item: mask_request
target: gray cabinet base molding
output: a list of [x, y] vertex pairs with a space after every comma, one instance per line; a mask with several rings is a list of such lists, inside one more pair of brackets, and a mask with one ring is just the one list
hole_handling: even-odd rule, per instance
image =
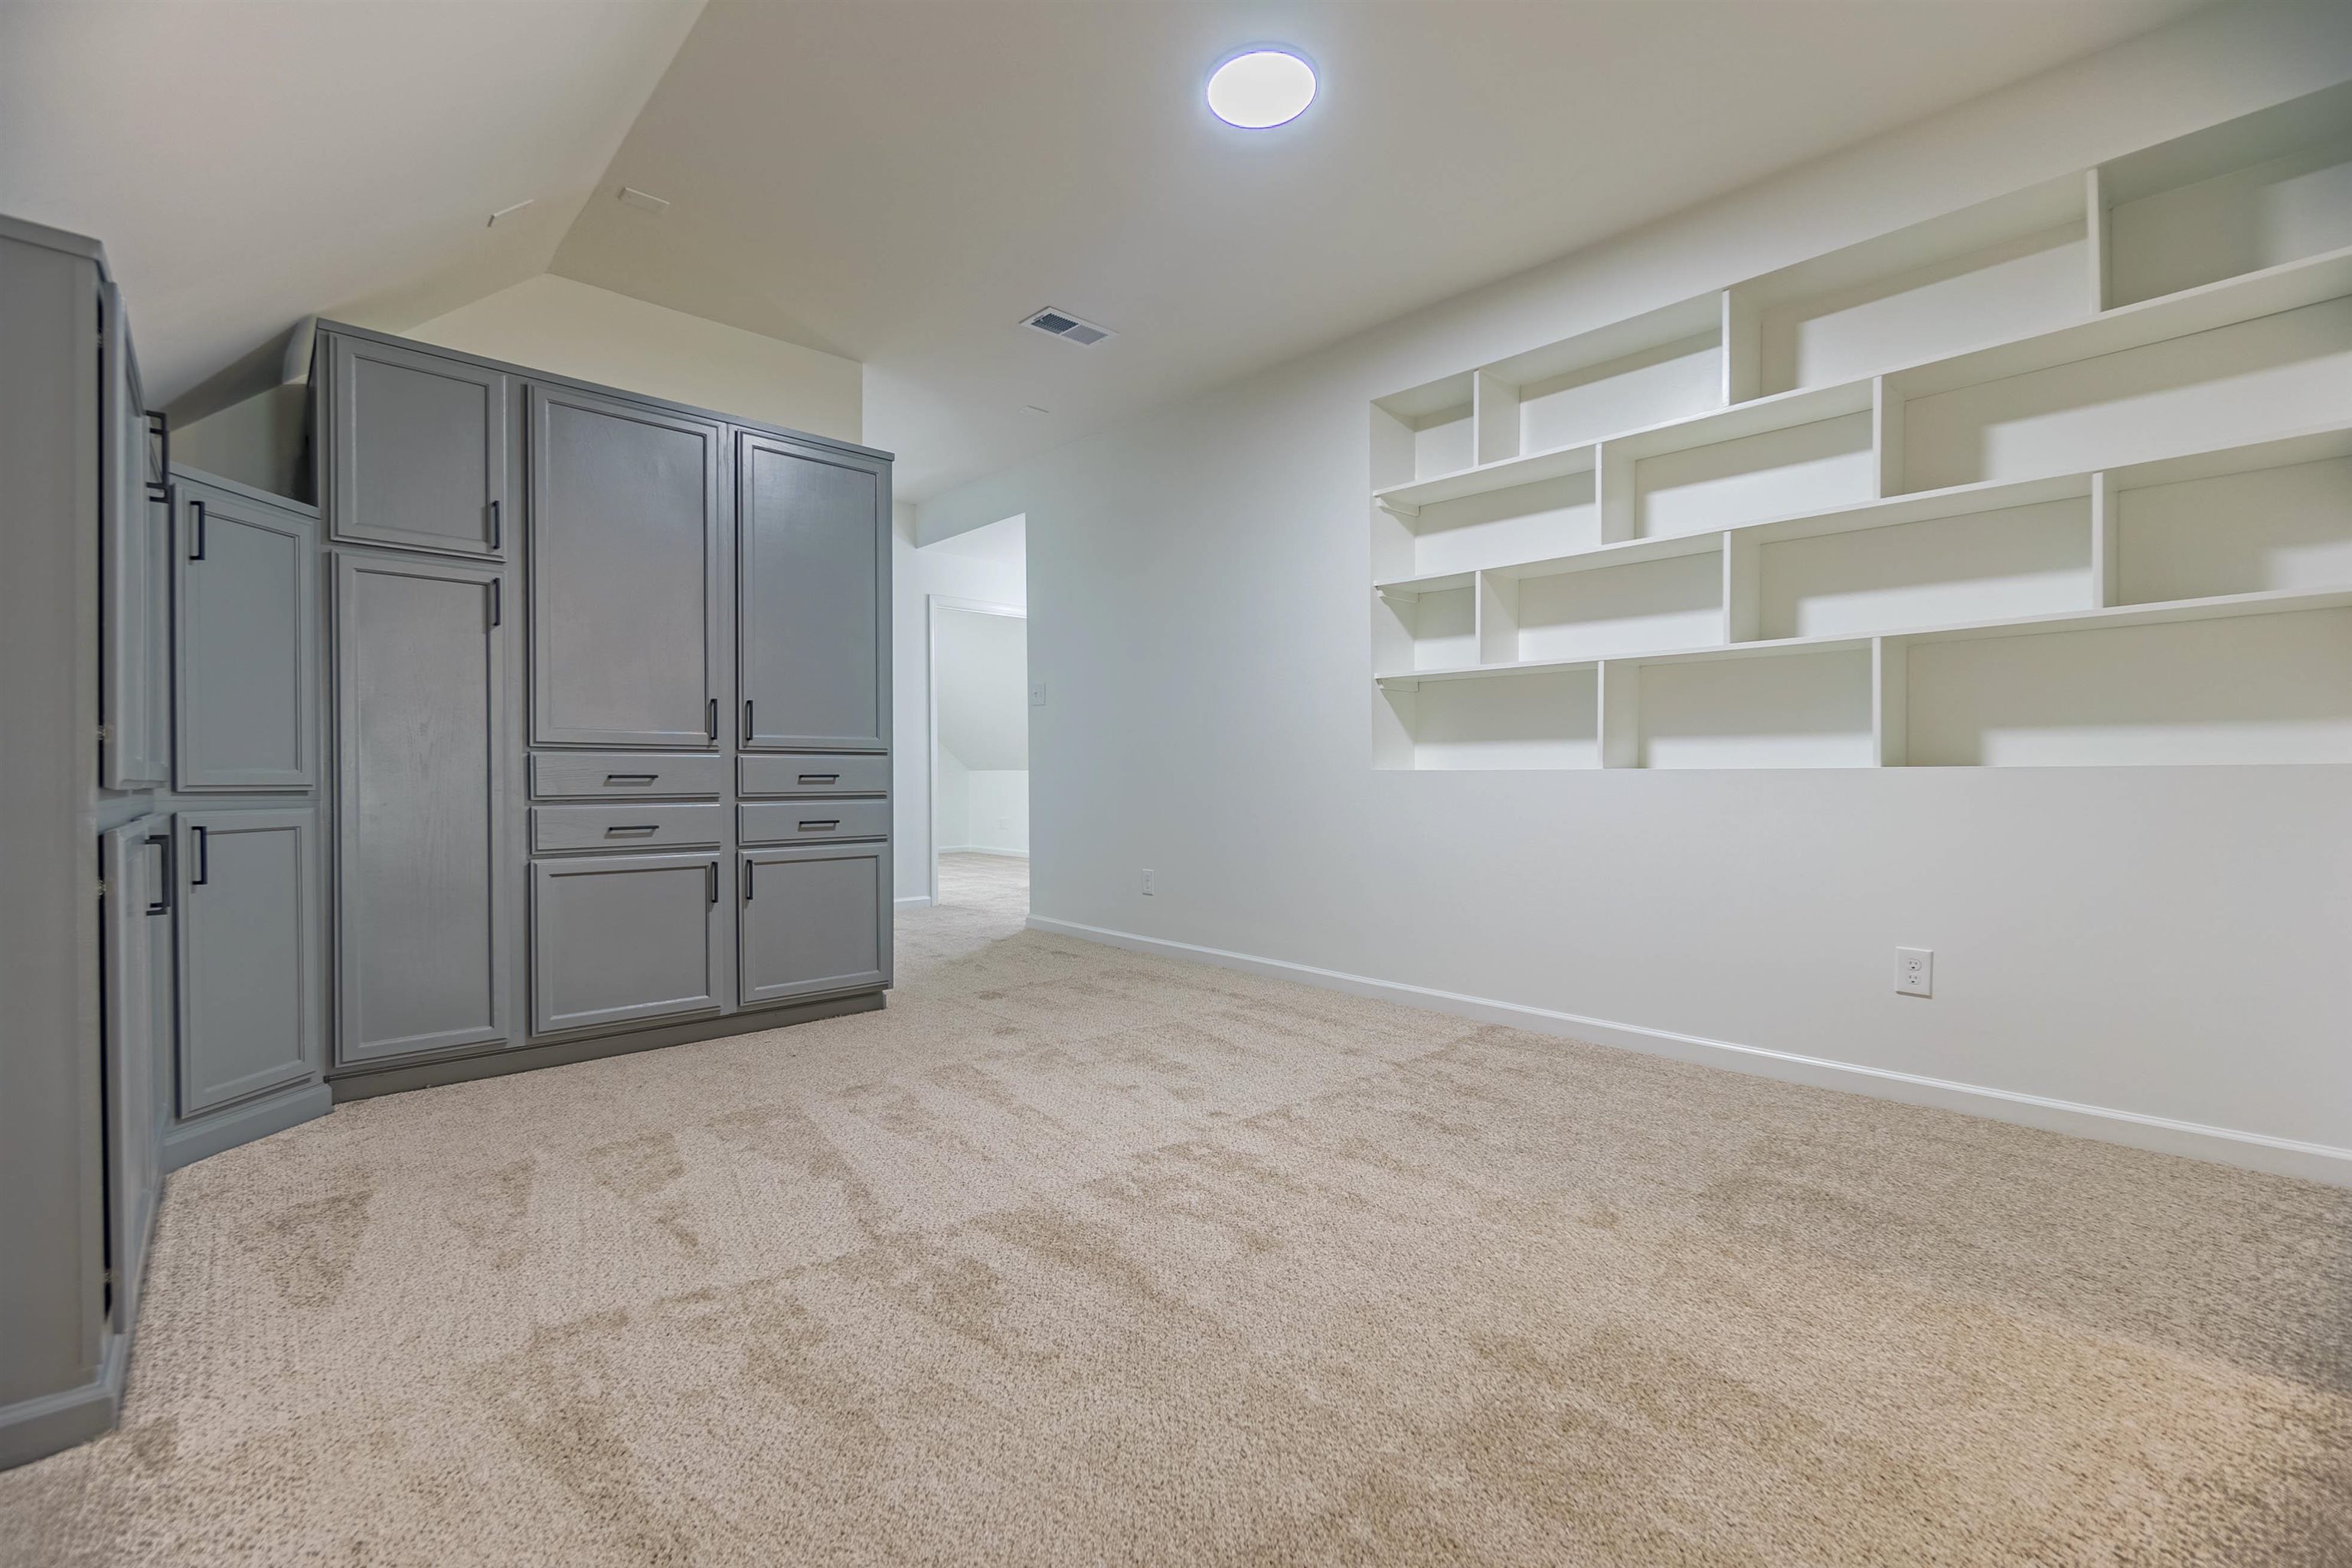
[[0, 1469], [29, 1462], [105, 1434], [117, 1423], [127, 1372], [131, 1342], [125, 1334], [110, 1334], [94, 1376], [81, 1384], [0, 1406]]
[[732, 1035], [755, 1033], [822, 1019], [885, 1009], [886, 993], [877, 990], [765, 1007], [753, 1014], [709, 1017], [620, 1034], [605, 1033], [457, 1059], [431, 1061], [331, 1077], [327, 1084], [336, 1103], [385, 1094], [464, 1082], [690, 1043]]
[[174, 1171], [201, 1159], [284, 1131], [327, 1114], [333, 1102], [326, 1084], [310, 1081], [170, 1131], [163, 1139], [163, 1165], [165, 1172]]

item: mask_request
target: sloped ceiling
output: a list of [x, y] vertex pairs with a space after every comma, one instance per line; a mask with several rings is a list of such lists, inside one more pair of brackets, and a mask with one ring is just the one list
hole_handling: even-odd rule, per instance
[[[315, 312], [400, 331], [544, 270], [866, 363], [866, 439], [900, 453], [899, 495], [916, 500], [1136, 413], [1472, 287], [2174, 19], [2200, 0], [0, 0], [0, 210], [102, 238], [132, 303], [151, 395], [191, 419], [267, 384], [286, 329]], [[1257, 134], [1220, 126], [1200, 101], [1204, 72], [1234, 47], [1272, 37], [1301, 47], [1322, 68], [1322, 100], [1294, 126]], [[1120, 336], [1082, 350], [1018, 325], [1049, 303], [1117, 328]], [[608, 199], [625, 182], [672, 202], [658, 216]], [[491, 230], [487, 215], [529, 196], [535, 205]]]
[[[866, 439], [899, 453], [899, 494], [917, 500], [1137, 412], [1492, 279], [2174, 19], [2197, 0], [1424, 0], [1423, 4], [938, 0], [714, 0], [624, 144], [608, 177], [670, 199], [658, 217], [607, 200], [590, 204], [558, 252], [553, 270], [580, 280], [866, 363]], [[1200, 87], [1224, 53], [1271, 37], [1300, 47], [1321, 68], [1322, 100], [1295, 124], [1269, 132], [1234, 132], [1206, 113]], [[1119, 330], [1120, 337], [1083, 350], [1018, 324], [1049, 304]]]
[[[270, 359], [293, 323], [321, 311], [400, 330], [542, 271], [695, 20], [702, 0], [309, 0], [305, 3], [225, 4], [203, 0], [6, 0], [0, 26], [0, 211], [100, 238], [133, 311], [148, 396], [191, 418], [256, 389], [236, 367]], [[489, 229], [488, 214], [529, 197], [531, 207]]]

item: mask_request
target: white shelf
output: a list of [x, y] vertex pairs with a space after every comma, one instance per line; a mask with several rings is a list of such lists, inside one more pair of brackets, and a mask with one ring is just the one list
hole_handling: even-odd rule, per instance
[[2352, 606], [2352, 586], [2339, 589], [2261, 592], [2059, 614], [1948, 624], [1874, 633], [1718, 643], [1588, 658], [1462, 665], [1376, 675], [1376, 684], [1391, 687], [1596, 668], [1603, 663], [1628, 666], [1761, 658], [1864, 649], [1883, 642], [1915, 646], [1979, 639], [2084, 631]]
[[1375, 751], [1383, 766], [1452, 767], [2008, 765], [2351, 761], [2352, 622], [2352, 82], [2269, 110], [1377, 401], [1373, 414]]

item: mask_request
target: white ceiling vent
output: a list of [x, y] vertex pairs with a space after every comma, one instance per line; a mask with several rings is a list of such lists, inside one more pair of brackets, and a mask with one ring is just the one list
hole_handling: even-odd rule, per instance
[[1066, 311], [1047, 308], [1035, 313], [1025, 321], [1026, 326], [1080, 345], [1092, 345], [1116, 334], [1109, 329], [1086, 321]]

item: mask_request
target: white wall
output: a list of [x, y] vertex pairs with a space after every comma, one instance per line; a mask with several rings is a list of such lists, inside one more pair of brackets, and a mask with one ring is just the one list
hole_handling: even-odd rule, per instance
[[441, 346], [835, 438], [858, 441], [862, 431], [862, 367], [854, 362], [550, 274], [540, 274], [410, 329], [404, 335]]
[[927, 603], [932, 595], [1021, 608], [1028, 605], [1024, 536], [1016, 519], [994, 513], [955, 539], [917, 548], [915, 507], [902, 504], [894, 509], [893, 577], [893, 703], [894, 877], [897, 896], [902, 902], [928, 898], [931, 845], [930, 757], [929, 728]]
[[[1564, 1033], [2352, 1181], [2352, 997], [2341, 982], [2352, 938], [2352, 770], [2341, 766], [1539, 773], [1374, 771], [1366, 603], [1369, 399], [1748, 277], [2352, 76], [2352, 7], [2272, 6], [2216, 11], [1094, 438], [924, 504], [926, 537], [1019, 510], [1034, 542], [1031, 673], [1051, 694], [1032, 718], [1037, 816], [1032, 907], [1038, 918], [1511, 1004], [1489, 1012]], [[1934, 999], [1893, 994], [1893, 947], [1937, 950]], [[1141, 868], [1158, 870], [1157, 896], [1139, 895]]]

